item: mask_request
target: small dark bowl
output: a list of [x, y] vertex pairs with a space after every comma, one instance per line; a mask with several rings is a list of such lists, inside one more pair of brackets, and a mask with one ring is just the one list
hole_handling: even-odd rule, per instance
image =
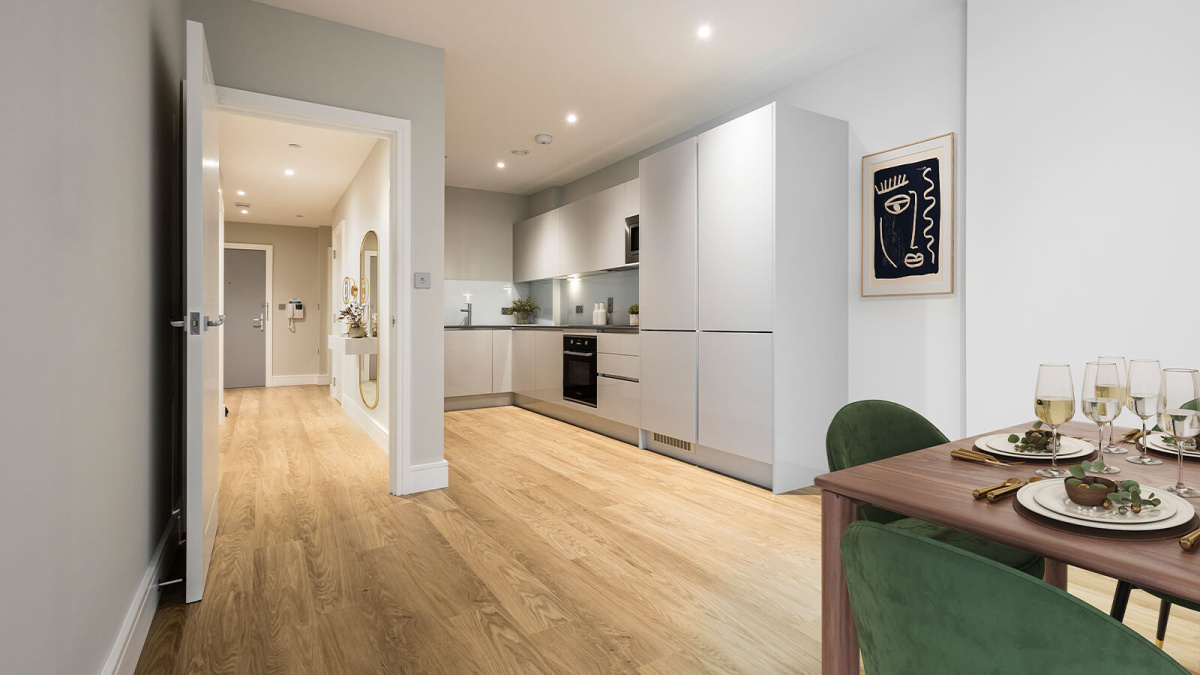
[[1069, 479], [1063, 479], [1067, 494], [1071, 501], [1080, 505], [1090, 507], [1100, 506], [1107, 498], [1108, 493], [1118, 491], [1118, 486], [1114, 481], [1101, 477], [1088, 476], [1095, 482], [1105, 485], [1108, 489], [1104, 490], [1094, 489], [1088, 484], [1074, 486], [1065, 482]]

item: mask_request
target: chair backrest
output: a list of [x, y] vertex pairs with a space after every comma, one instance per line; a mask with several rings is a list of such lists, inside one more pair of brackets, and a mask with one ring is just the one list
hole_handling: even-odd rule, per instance
[[[900, 404], [879, 400], [864, 400], [846, 404], [834, 417], [827, 431], [826, 444], [828, 466], [831, 472], [945, 443], [950, 441], [940, 430], [918, 413]], [[877, 522], [889, 522], [902, 517], [897, 514], [870, 506], [862, 508], [862, 518]]]
[[1188, 673], [1186, 669], [1129, 628], [1090, 605], [1046, 583], [994, 561], [930, 539], [874, 523], [859, 521], [850, 525], [840, 545], [866, 673], [904, 674], [997, 672], [1032, 673], [1101, 671], [1115, 663], [1128, 664], [1140, 673]]

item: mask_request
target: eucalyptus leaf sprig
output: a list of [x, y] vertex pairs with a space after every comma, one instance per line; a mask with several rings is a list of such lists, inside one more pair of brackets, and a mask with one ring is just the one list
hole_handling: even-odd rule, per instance
[[1027, 431], [1022, 435], [1010, 434], [1007, 438], [1008, 442], [1013, 443], [1018, 452], [1034, 454], [1051, 454], [1052, 433], [1040, 430], [1043, 424], [1040, 420], [1032, 424], [1031, 430]]
[[[1156, 507], [1161, 504], [1161, 500], [1152, 493], [1146, 496], [1142, 495], [1140, 483], [1133, 480], [1126, 480], [1117, 484], [1118, 491], [1106, 493], [1106, 501], [1101, 505], [1106, 509], [1117, 508], [1119, 513], [1125, 514], [1128, 510], [1136, 514], [1141, 512], [1145, 506]], [[1106, 485], [1097, 482], [1088, 484], [1092, 479], [1086, 476], [1087, 471], [1102, 472], [1105, 467], [1103, 461], [1097, 460], [1093, 462], [1085, 461], [1080, 464], [1069, 467], [1072, 478], [1067, 479], [1067, 484], [1075, 486], [1087, 486], [1092, 489], [1109, 489]]]

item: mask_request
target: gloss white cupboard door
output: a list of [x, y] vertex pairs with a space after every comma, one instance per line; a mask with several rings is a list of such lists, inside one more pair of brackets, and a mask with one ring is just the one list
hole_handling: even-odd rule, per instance
[[512, 390], [516, 393], [531, 397], [535, 397], [534, 352], [536, 331], [527, 329], [517, 329], [512, 331]]
[[690, 442], [696, 441], [697, 390], [696, 385], [696, 333], [643, 331], [640, 336], [640, 416], [641, 428]]
[[563, 399], [563, 333], [559, 330], [535, 330], [534, 335], [534, 351], [535, 397], [548, 402], [561, 403]]
[[513, 281], [521, 282], [548, 278], [562, 274], [560, 270], [560, 210], [556, 209], [513, 225]]
[[622, 215], [625, 217], [640, 215], [640, 179], [635, 179], [624, 184], [625, 188], [624, 203], [624, 211]]
[[696, 330], [697, 175], [696, 138], [691, 138], [641, 160], [639, 165], [640, 197], [640, 256], [639, 287], [640, 323], [643, 330]]
[[492, 393], [505, 393], [513, 391], [512, 344], [512, 330], [498, 330], [491, 331], [492, 341]]
[[597, 402], [596, 415], [600, 417], [633, 427], [639, 427], [640, 415], [640, 383], [602, 376], [597, 378]]
[[185, 475], [184, 525], [187, 533], [185, 556], [185, 602], [202, 600], [217, 530], [217, 491], [220, 472], [218, 439], [221, 414], [218, 355], [223, 319], [219, 314], [218, 266], [222, 246], [220, 228], [221, 213], [217, 95], [202, 24], [190, 21], [186, 23], [186, 64], [184, 134], [186, 305], [188, 313], [179, 324], [186, 334], [184, 391]]
[[596, 269], [590, 265], [592, 228], [596, 226], [598, 195], [592, 195], [566, 205], [559, 209], [559, 264], [563, 274], [578, 274]]
[[603, 270], [625, 266], [625, 220], [624, 216], [626, 184], [621, 184], [603, 191], [595, 195], [595, 225], [590, 234], [588, 258], [591, 270]]
[[491, 331], [481, 330], [444, 331], [445, 362], [444, 381], [445, 391], [443, 396], [450, 397], [492, 393], [493, 371], [492, 357], [493, 353]]
[[[701, 134], [698, 141], [699, 325], [701, 330], [742, 331], [771, 331], [774, 304], [775, 152], [775, 105], [771, 104]], [[842, 254], [837, 251], [811, 252], [793, 262], [797, 265], [813, 265], [813, 255]], [[802, 289], [795, 289], [799, 302]]]
[[700, 445], [765, 463], [773, 463], [773, 335], [761, 333], [701, 333], [699, 340], [699, 424], [698, 441]]

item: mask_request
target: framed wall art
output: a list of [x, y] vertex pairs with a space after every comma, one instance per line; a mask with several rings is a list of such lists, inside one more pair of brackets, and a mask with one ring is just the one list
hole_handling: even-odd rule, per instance
[[953, 293], [954, 234], [953, 227], [954, 202], [953, 181], [954, 136], [949, 134], [866, 156], [862, 160], [862, 297]]

